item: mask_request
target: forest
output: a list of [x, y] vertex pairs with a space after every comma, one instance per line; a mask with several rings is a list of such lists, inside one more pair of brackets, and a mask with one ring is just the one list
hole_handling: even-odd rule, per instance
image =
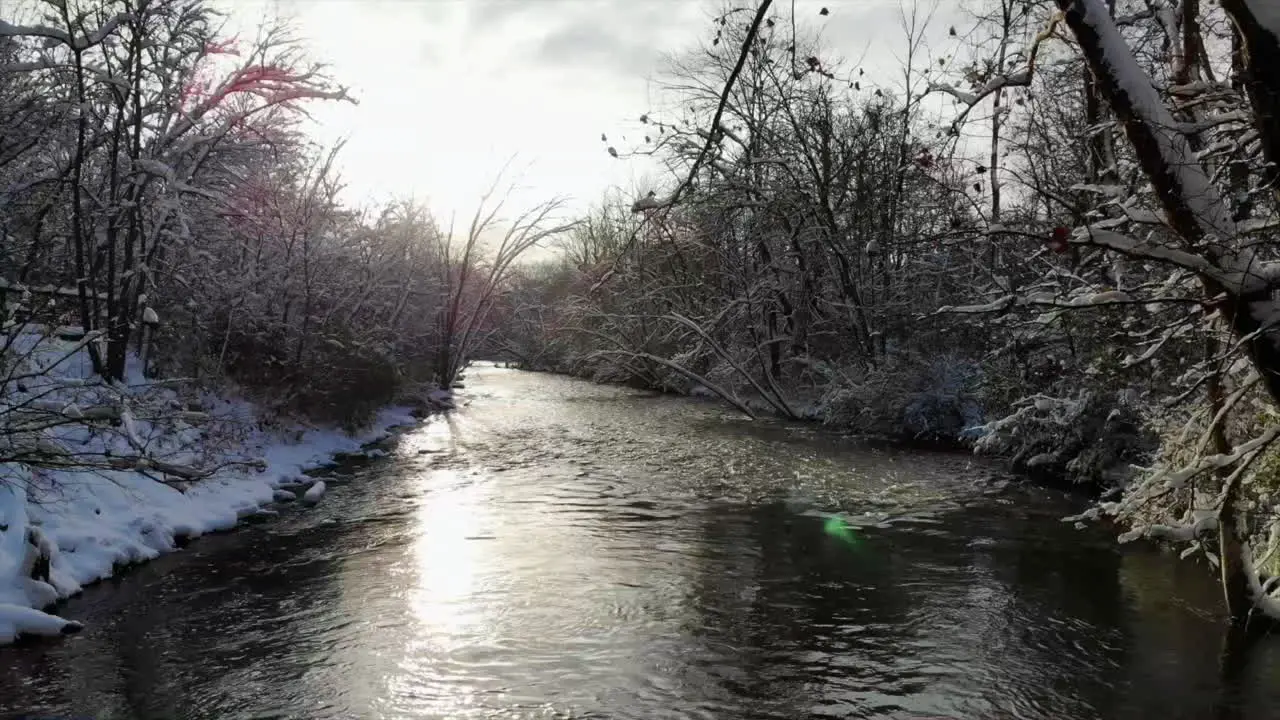
[[852, 431], [965, 446], [1009, 459], [1019, 470], [1093, 487], [1102, 500], [1077, 520], [1119, 524], [1123, 540], [1162, 540], [1221, 575], [1229, 615], [1243, 625], [1256, 610], [1277, 614], [1272, 577], [1277, 570], [1280, 362], [1277, 327], [1277, 164], [1280, 147], [1280, 14], [1262, 0], [1060, 0], [992, 0], [968, 4], [967, 21], [947, 28], [948, 45], [925, 42], [934, 14], [927, 4], [903, 5], [897, 77], [835, 61], [844, 49], [819, 44], [820, 25], [839, 5], [800, 19], [769, 2], [729, 6], [713, 17], [701, 45], [673, 55], [664, 79], [666, 107], [638, 113], [644, 140], [622, 147], [601, 138], [612, 156], [658, 158], [677, 181], [604, 198], [559, 242], [560, 258], [523, 267], [503, 302], [503, 350], [524, 367], [686, 393], [720, 396], [746, 413], [815, 420]]
[[198, 384], [230, 382], [248, 392], [272, 411], [357, 426], [407, 387], [431, 380], [448, 388], [506, 273], [519, 252], [557, 230], [548, 224], [560, 205], [553, 200], [506, 220], [502, 176], [460, 231], [440, 227], [421, 202], [401, 201], [360, 209], [342, 204], [338, 147], [321, 147], [307, 136], [307, 108], [317, 103], [355, 102], [354, 95], [310, 59], [287, 22], [264, 25], [254, 38], [231, 37], [210, 3], [181, 0], [123, 0], [103, 3], [47, 2], [36, 7], [29, 24], [0, 23], [0, 187], [0, 310], [7, 328], [0, 349], [6, 371], [0, 394], [28, 394], [9, 410], [7, 461], [33, 452], [34, 429], [55, 421], [34, 416], [48, 409], [19, 384], [41, 372], [30, 365], [45, 340], [73, 341], [90, 356], [93, 374], [111, 383], [128, 380], [126, 364], [137, 362], [139, 378], [182, 378]]
[[[308, 57], [286, 25], [264, 27], [254, 39], [226, 37], [218, 13], [199, 0], [46, 1], [28, 21], [0, 23], [0, 463], [42, 468], [144, 469], [196, 481], [209, 471], [150, 456], [134, 425], [144, 410], [172, 425], [200, 420], [200, 392], [233, 386], [276, 415], [360, 427], [380, 408], [422, 388], [448, 388], [472, 356], [508, 357], [521, 367], [680, 393], [717, 396], [747, 414], [816, 421], [849, 431], [971, 447], [1027, 471], [1092, 487], [1101, 500], [1073, 521], [1118, 523], [1124, 540], [1163, 540], [1221, 575], [1229, 615], [1241, 626], [1258, 611], [1279, 617], [1280, 531], [1280, 337], [1277, 308], [1280, 153], [1280, 13], [1266, 0], [974, 0], [942, 45], [925, 41], [935, 22], [928, 4], [902, 5], [897, 72], [860, 68], [820, 42], [821, 23], [841, 6], [800, 18], [783, 3], [729, 4], [712, 14], [699, 46], [674, 51], [662, 80], [662, 107], [636, 109], [641, 138], [599, 141], [618, 162], [655, 161], [670, 172], [658, 186], [610, 192], [581, 218], [566, 217], [559, 199], [516, 212], [504, 205], [504, 177], [463, 222], [442, 226], [423, 205], [407, 201], [360, 209], [341, 202], [340, 147], [321, 147], [307, 136], [308, 104], [353, 102], [353, 94]], [[121, 436], [130, 453], [76, 451], [63, 430], [72, 425]], [[179, 388], [182, 400], [147, 404], [137, 386]], [[84, 354], [91, 366], [86, 378], [68, 378], [51, 370]], [[529, 259], [534, 246], [554, 248], [554, 259]]]

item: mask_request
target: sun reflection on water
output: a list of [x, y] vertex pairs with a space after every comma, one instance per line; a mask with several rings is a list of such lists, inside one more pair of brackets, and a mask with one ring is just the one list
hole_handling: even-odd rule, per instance
[[411, 637], [397, 675], [389, 682], [395, 705], [431, 716], [459, 717], [476, 704], [476, 692], [464, 679], [455, 677], [447, 685], [440, 682], [443, 663], [469, 643], [487, 635], [481, 604], [474, 602], [474, 594], [481, 590], [488, 549], [489, 514], [485, 507], [490, 494], [485, 477], [443, 468], [426, 473], [421, 480], [425, 487], [414, 519], [415, 533], [408, 556], [416, 581], [408, 593], [407, 601], [413, 624], [407, 631]]
[[417, 534], [411, 553], [419, 574], [419, 579], [412, 605], [416, 617], [431, 634], [452, 634], [460, 630], [469, 629], [474, 620], [465, 613], [465, 599], [473, 592], [483, 543], [476, 539], [484, 535], [485, 495], [484, 483], [477, 478], [463, 476], [453, 469], [442, 469], [431, 473], [428, 477], [432, 487], [425, 496], [416, 516]]

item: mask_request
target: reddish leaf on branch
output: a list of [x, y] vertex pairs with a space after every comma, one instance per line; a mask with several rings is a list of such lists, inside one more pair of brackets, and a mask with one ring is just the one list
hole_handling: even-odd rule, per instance
[[1060, 254], [1067, 252], [1069, 248], [1068, 236], [1069, 230], [1065, 227], [1059, 226], [1054, 228], [1051, 235], [1046, 244], [1049, 249], [1054, 252]]

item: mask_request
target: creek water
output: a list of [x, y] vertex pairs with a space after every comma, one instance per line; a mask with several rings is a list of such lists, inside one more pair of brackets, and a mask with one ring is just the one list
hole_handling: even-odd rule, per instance
[[469, 370], [465, 406], [403, 435], [389, 457], [328, 476], [329, 494], [317, 508], [285, 507], [279, 518], [211, 537], [89, 589], [58, 610], [88, 625], [81, 635], [0, 648], [0, 713], [103, 718], [732, 718], [1183, 719], [1280, 717], [1280, 643], [1263, 642], [1246, 668], [1223, 677], [1218, 595], [1208, 569], [1158, 552], [1119, 548], [1102, 529], [1077, 530], [1059, 519], [1081, 508], [1082, 499], [1018, 482], [997, 465], [970, 456], [877, 446], [808, 425], [741, 418], [722, 405], [480, 365]]

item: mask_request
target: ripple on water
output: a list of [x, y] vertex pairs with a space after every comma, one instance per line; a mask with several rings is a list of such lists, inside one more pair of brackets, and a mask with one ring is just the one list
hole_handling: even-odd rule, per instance
[[[288, 718], [560, 718], [639, 719], [960, 718], [1201, 720], [1218, 712], [1216, 593], [1205, 579], [1152, 554], [1119, 554], [1109, 540], [1055, 522], [1077, 506], [1070, 498], [1021, 486], [970, 456], [880, 448], [810, 426], [744, 421], [716, 405], [558, 378], [477, 367], [468, 379], [470, 406], [407, 437], [397, 456], [346, 472], [316, 509], [288, 509], [274, 522], [209, 538], [70, 602], [63, 612], [88, 621], [86, 633], [63, 641], [0, 651], [0, 711], [20, 697], [23, 709], [69, 714], [96, 709], [102, 717]], [[1243, 687], [1232, 701], [1243, 719], [1280, 701], [1280, 688], [1259, 681]], [[843, 518], [847, 532], [828, 533], [832, 516]], [[1259, 676], [1280, 666], [1271, 656]]]

